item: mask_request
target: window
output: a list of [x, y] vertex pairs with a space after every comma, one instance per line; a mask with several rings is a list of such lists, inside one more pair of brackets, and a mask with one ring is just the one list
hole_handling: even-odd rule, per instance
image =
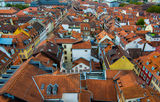
[[159, 81], [157, 79], [156, 82], [157, 86], [159, 83]]
[[144, 73], [143, 79], [145, 80], [146, 79], [146, 75]]
[[141, 72], [141, 76], [143, 77], [143, 72]]
[[150, 85], [151, 89], [153, 86], [152, 82]]
[[147, 81], [147, 85], [149, 83], [149, 79], [147, 77], [146, 83]]
[[146, 75], [148, 73], [148, 69], [146, 69], [145, 73], [146, 71]]
[[71, 71], [72, 72], [74, 72], [73, 68]]
[[153, 65], [151, 69], [154, 70], [155, 68], [154, 69]]
[[160, 74], [158, 70], [156, 74], [157, 74], [158, 77]]
[[8, 58], [7, 57], [3, 57], [6, 58], [4, 59], [8, 61]]
[[78, 69], [76, 69], [76, 72], [78, 72]]
[[25, 55], [23, 55], [23, 58], [25, 58]]
[[156, 54], [154, 57], [155, 58], [157, 58]]
[[78, 66], [81, 68], [82, 68], [82, 65]]
[[65, 57], [65, 60], [67, 60], [67, 57]]
[[140, 99], [137, 99], [137, 102], [140, 102]]
[[156, 79], [153, 75], [153, 81], [156, 81]]
[[149, 62], [147, 60], [146, 65], [149, 65]]
[[143, 70], [145, 70], [145, 66], [143, 66]]
[[67, 51], [64, 51], [64, 54], [67, 54]]
[[50, 52], [53, 50], [49, 49], [47, 50]]
[[153, 89], [156, 90], [155, 86]]
[[149, 76], [150, 78], [152, 74], [150, 73], [152, 72], [149, 72]]
[[87, 50], [84, 51], [87, 52]]
[[1, 61], [4, 63], [6, 62], [2, 59]]
[[64, 45], [64, 48], [66, 48], [66, 45]]

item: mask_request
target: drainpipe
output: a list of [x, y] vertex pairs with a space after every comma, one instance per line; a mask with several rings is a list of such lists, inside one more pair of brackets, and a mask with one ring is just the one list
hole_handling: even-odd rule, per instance
[[120, 71], [113, 77], [113, 81], [115, 78], [121, 71]]
[[142, 54], [144, 51], [145, 49], [146, 43], [145, 41], [143, 48], [141, 52], [141, 57], [142, 55]]

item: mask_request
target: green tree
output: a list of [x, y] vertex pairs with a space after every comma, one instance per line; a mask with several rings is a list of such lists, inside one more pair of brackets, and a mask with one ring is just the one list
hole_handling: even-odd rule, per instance
[[6, 7], [11, 7], [13, 5], [9, 4], [6, 4]]
[[124, 3], [121, 3], [119, 6], [119, 7], [123, 7], [129, 4]]
[[16, 4], [14, 5], [10, 4], [6, 4], [6, 7], [15, 7], [21, 9], [21, 10], [29, 7], [28, 5]]
[[144, 19], [143, 20], [142, 18], [138, 20], [136, 24], [137, 25], [144, 25], [145, 24]]
[[147, 9], [147, 12], [154, 13], [160, 13], [160, 6], [153, 5]]

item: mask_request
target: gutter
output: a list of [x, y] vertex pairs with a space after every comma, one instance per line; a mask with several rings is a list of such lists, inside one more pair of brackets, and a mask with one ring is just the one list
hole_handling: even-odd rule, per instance
[[32, 75], [32, 78], [40, 94], [43, 100], [44, 100], [44, 97], [41, 92], [36, 82], [33, 77]]

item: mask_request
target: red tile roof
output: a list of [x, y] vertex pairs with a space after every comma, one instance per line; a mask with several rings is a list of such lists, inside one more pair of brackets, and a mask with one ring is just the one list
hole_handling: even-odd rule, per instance
[[112, 39], [114, 39], [114, 36], [113, 35], [108, 33], [104, 30], [98, 34], [96, 38], [97, 39], [97, 43], [98, 42], [107, 35], [108, 36]]
[[89, 79], [87, 80], [86, 81], [87, 89], [93, 93], [93, 100], [102, 101], [115, 101], [113, 102], [117, 101], [117, 96], [116, 91], [113, 80], [107, 79], [109, 80], [99, 80]]
[[[79, 93], [80, 91], [80, 75], [78, 74], [58, 74], [60, 75], [56, 74], [47, 74], [43, 75], [39, 75], [34, 77], [34, 79], [39, 88], [40, 89], [41, 89], [41, 85], [44, 84], [44, 89], [42, 90], [40, 90], [45, 99], [58, 99], [62, 98], [62, 94], [65, 93]], [[50, 94], [52, 95], [47, 95], [47, 91], [46, 93], [47, 87], [50, 84], [54, 85], [57, 84], [58, 86], [58, 90], [56, 95]], [[38, 89], [37, 90], [38, 92]]]
[[82, 58], [80, 58], [78, 59], [73, 62], [74, 66], [75, 66], [81, 63], [86, 64], [84, 65], [90, 66], [90, 62]]
[[80, 94], [79, 97], [79, 102], [91, 102], [92, 93], [90, 91], [82, 89]]
[[82, 42], [76, 43], [72, 45], [72, 49], [91, 49], [91, 45], [90, 41], [84, 41]]
[[8, 83], [4, 83], [6, 84], [1, 88], [0, 93], [1, 94], [7, 93], [17, 97], [24, 100], [32, 102], [41, 101], [43, 101], [40, 99], [42, 99], [39, 93], [36, 88], [36, 86], [33, 81], [31, 76], [47, 73], [39, 68], [32, 66], [34, 65], [29, 64], [30, 59], [26, 62], [24, 62], [21, 66], [7, 82]]
[[17, 12], [17, 10], [11, 7], [7, 7], [7, 9], [3, 8], [5, 9], [0, 9], [0, 14], [13, 14]]
[[75, 31], [70, 32], [72, 33], [72, 37], [76, 38], [77, 39], [81, 39], [82, 37], [81, 36], [82, 34]]
[[[142, 67], [145, 66], [145, 68], [147, 68], [150, 73], [151, 71], [151, 75], [152, 73], [153, 75], [156, 79], [160, 81], [160, 75], [157, 75], [158, 70], [160, 73], [160, 67], [159, 69], [160, 63], [160, 52], [156, 51], [154, 52], [151, 53], [151, 54], [141, 57], [140, 57], [137, 59], [135, 60], [139, 60], [137, 61], [142, 62], [142, 64], [136, 63]], [[145, 63], [150, 63], [148, 65]], [[151, 68], [154, 67], [154, 69]]]
[[79, 40], [67, 38], [61, 39], [63, 38], [56, 38], [55, 41], [57, 44], [71, 44], [81, 41], [82, 39]]

